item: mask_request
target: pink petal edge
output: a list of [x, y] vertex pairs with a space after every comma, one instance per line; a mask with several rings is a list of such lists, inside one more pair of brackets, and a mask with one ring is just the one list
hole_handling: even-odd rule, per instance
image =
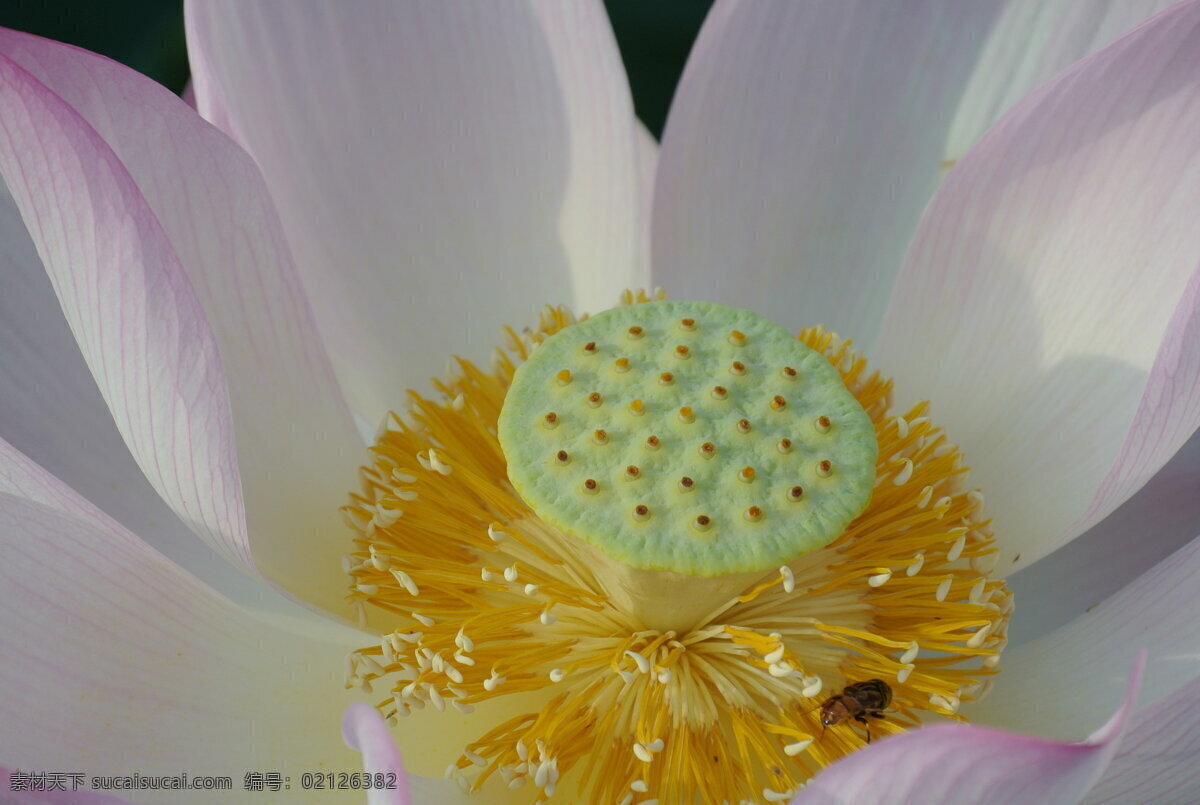
[[397, 781], [397, 789], [373, 788], [368, 793], [368, 805], [413, 805], [409, 793], [406, 773], [400, 756], [387, 725], [375, 709], [362, 702], [354, 702], [346, 709], [342, 723], [343, 737], [347, 745], [362, 753], [364, 769], [369, 774], [394, 774]]
[[1197, 411], [1200, 407], [1200, 267], [1193, 274], [1174, 312], [1156, 356], [1140, 402], [1120, 450], [1108, 474], [1100, 484], [1089, 507], [1067, 531], [1081, 533], [1096, 524], [1145, 485], [1197, 431]]
[[1140, 651], [1132, 667], [1121, 705], [1103, 726], [1079, 743], [1064, 743], [987, 728], [954, 724], [933, 725], [885, 739], [850, 755], [825, 769], [792, 801], [792, 805], [821, 805], [919, 802], [923, 805], [955, 805], [969, 801], [973, 805], [1054, 805], [1078, 802], [1099, 780], [1116, 753], [1133, 710], [1146, 661], [1146, 652]]
[[1200, 803], [1200, 776], [1197, 772], [1197, 759], [1200, 755], [1200, 677], [1173, 692], [1172, 696], [1135, 712], [1122, 743], [1122, 747], [1101, 779], [1084, 800], [1089, 805], [1125, 805], [1130, 802], [1151, 803]]
[[348, 616], [339, 564], [344, 547], [327, 535], [343, 530], [337, 511], [360, 458], [361, 444], [318, 336], [274, 209], [256, 165], [241, 149], [159, 85], [103, 57], [26, 34], [0, 30], [6, 126], [0, 129], [0, 165], [88, 363], [133, 455], [158, 492], [191, 527], [233, 563], [264, 575], [301, 601]]

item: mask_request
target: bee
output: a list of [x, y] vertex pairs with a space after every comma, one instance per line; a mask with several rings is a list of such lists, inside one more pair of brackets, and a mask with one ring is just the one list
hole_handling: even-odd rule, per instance
[[820, 706], [821, 720], [824, 727], [835, 726], [853, 720], [865, 725], [867, 734], [866, 743], [871, 743], [871, 732], [867, 716], [884, 719], [883, 712], [892, 702], [892, 691], [889, 685], [880, 679], [871, 679], [866, 681], [850, 684], [841, 693], [830, 698]]

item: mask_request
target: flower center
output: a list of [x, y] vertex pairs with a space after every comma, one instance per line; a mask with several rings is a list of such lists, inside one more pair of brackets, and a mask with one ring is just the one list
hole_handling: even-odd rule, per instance
[[542, 796], [601, 803], [782, 802], [822, 767], [869, 741], [937, 717], [956, 718], [959, 704], [982, 695], [997, 664], [1013, 602], [1002, 581], [988, 578], [996, 556], [980, 493], [967, 487], [961, 453], [929, 419], [925, 402], [899, 415], [889, 412], [891, 385], [834, 335], [812, 328], [796, 338], [754, 315], [714, 305], [659, 302], [629, 306], [578, 323], [562, 309], [548, 310], [535, 332], [514, 333], [490, 373], [460, 359], [458, 375], [438, 385], [443, 402], [414, 395], [406, 418], [393, 414], [362, 473], [362, 490], [344, 510], [356, 543], [346, 562], [352, 601], [382, 609], [395, 628], [349, 659], [348, 685], [389, 687], [378, 708], [391, 720], [428, 707], [472, 712], [475, 704], [516, 692], [543, 691], [544, 705], [501, 723], [481, 723], [448, 772], [469, 787], [534, 785]]
[[684, 631], [692, 628], [719, 603], [746, 589], [765, 572], [832, 542], [866, 506], [874, 483], [877, 448], [873, 423], [830, 363], [782, 327], [752, 313], [709, 303], [659, 301], [607, 311], [547, 338], [516, 372], [501, 412], [498, 435], [514, 488], [542, 521], [583, 540], [608, 599], [652, 629]]

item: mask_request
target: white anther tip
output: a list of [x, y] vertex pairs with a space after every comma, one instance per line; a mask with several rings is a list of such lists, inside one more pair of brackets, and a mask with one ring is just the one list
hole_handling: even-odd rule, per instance
[[990, 633], [993, 625], [990, 623], [982, 627], [971, 636], [966, 642], [967, 647], [972, 648], [979, 648], [983, 643]]
[[646, 657], [645, 657], [639, 653], [628, 650], [625, 650], [625, 655], [634, 661], [639, 673], [646, 674], [650, 673], [650, 664]]
[[431, 469], [444, 476], [452, 474], [453, 468], [440, 459], [435, 450], [429, 449], [429, 462]]
[[789, 744], [784, 747], [785, 754], [790, 757], [794, 757], [805, 751], [812, 744], [812, 739], [810, 738]]

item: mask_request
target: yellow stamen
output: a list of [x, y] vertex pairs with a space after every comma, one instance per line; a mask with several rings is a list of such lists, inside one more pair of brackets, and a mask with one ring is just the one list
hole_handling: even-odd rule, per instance
[[[541, 521], [513, 491], [494, 431], [515, 366], [543, 339], [574, 322], [569, 312], [548, 308], [534, 333], [507, 331], [509, 342], [490, 373], [459, 359], [455, 377], [435, 385], [444, 402], [412, 394], [407, 416], [392, 415], [360, 476], [361, 488], [342, 511], [356, 536], [346, 563], [350, 600], [380, 609], [394, 628], [348, 659], [347, 686], [384, 688], [375, 703], [389, 720], [426, 707], [470, 712], [477, 704], [514, 693], [544, 691], [543, 706], [499, 723], [479, 722], [476, 736], [453, 763], [453, 773], [474, 789], [525, 782], [550, 800], [569, 783], [587, 803], [623, 802], [631, 791], [664, 803], [779, 802], [828, 764], [863, 745], [864, 736], [846, 725], [821, 729], [819, 705], [850, 683], [881, 678], [893, 691], [892, 709], [871, 724], [875, 740], [917, 725], [932, 714], [958, 720], [957, 709], [985, 688], [1005, 641], [1012, 599], [1003, 582], [987, 576], [996, 552], [979, 493], [966, 487], [962, 455], [929, 419], [927, 402], [896, 415], [890, 411], [892, 383], [868, 371], [850, 344], [820, 329], [804, 330], [799, 339], [827, 357], [873, 422], [879, 447], [874, 494], [867, 508], [834, 543], [775, 568], [727, 599], [711, 601], [711, 612], [687, 633], [649, 629], [607, 595], [577, 543]], [[575, 481], [563, 494], [596, 495], [595, 506], [620, 488], [634, 494], [652, 479], [637, 470], [627, 484], [618, 476]], [[669, 477], [696, 504], [693, 525], [698, 540], [713, 521], [703, 512], [705, 479]], [[643, 528], [654, 528], [654, 511], [632, 499], [626, 512]], [[805, 506], [799, 484], [763, 491]], [[742, 514], [767, 530], [775, 520], [755, 505]], [[786, 459], [811, 468], [819, 475], [823, 460], [797, 453]], [[660, 439], [645, 435], [648, 469]], [[683, 320], [679, 330], [703, 329], [703, 322]], [[651, 300], [649, 295], [628, 293], [626, 303]], [[714, 445], [683, 446], [711, 456]], [[776, 442], [781, 454], [793, 450], [789, 438]], [[552, 427], [559, 415], [546, 413], [541, 426]], [[619, 401], [636, 415], [641, 401]], [[643, 421], [621, 414], [627, 427]]]

